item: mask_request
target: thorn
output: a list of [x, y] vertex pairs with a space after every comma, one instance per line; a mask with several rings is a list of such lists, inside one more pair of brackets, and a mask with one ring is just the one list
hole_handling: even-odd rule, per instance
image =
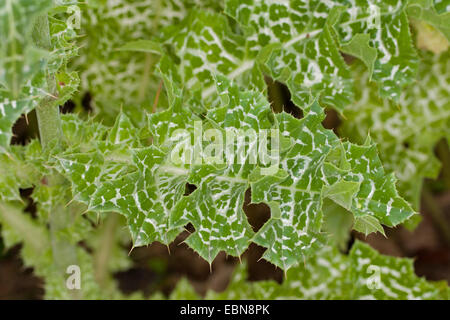
[[184, 226], [185, 231], [186, 231], [190, 234], [192, 233], [185, 227]]
[[169, 244], [166, 245], [169, 255], [171, 255], [170, 246]]
[[52, 98], [56, 100], [57, 98], [57, 97], [50, 93], [46, 92], [43, 90], [41, 90], [44, 94], [51, 97]]
[[130, 256], [135, 247], [134, 244], [133, 245], [128, 254], [128, 256]]
[[26, 112], [24, 116], [25, 116], [25, 118], [26, 124], [29, 125], [29, 122], [28, 117]]
[[63, 207], [66, 208], [74, 201], [74, 198], [73, 198]]

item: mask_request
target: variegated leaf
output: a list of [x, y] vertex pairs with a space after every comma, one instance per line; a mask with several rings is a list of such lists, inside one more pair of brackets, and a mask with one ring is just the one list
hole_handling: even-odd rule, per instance
[[[158, 95], [159, 87], [159, 79], [155, 74], [155, 66], [158, 59], [158, 54], [131, 50], [118, 50], [128, 43], [141, 40], [149, 40], [160, 32], [163, 27], [173, 24], [177, 24], [186, 16], [189, 9], [200, 6], [219, 9], [221, 5], [215, 1], [207, 0], [128, 0], [122, 1], [109, 0], [100, 2], [91, 3], [80, 12], [82, 17], [80, 25], [85, 36], [79, 40], [81, 48], [79, 57], [74, 61], [73, 66], [79, 71], [82, 82], [81, 94], [89, 93], [92, 98], [90, 102], [96, 113], [101, 113], [106, 123], [112, 124], [122, 105], [128, 106], [123, 111], [136, 123], [144, 124], [145, 120], [145, 113], [141, 108], [151, 111], [154, 101], [158, 100], [158, 106], [167, 106], [164, 94]], [[81, 101], [81, 96], [77, 98]]]
[[405, 258], [399, 258], [382, 255], [365, 243], [357, 241], [353, 246], [348, 257], [332, 247], [325, 247], [304, 263], [288, 271], [282, 284], [271, 281], [248, 282], [245, 265], [239, 267], [235, 272], [227, 289], [223, 293], [208, 292], [206, 299], [272, 299], [331, 300], [425, 300], [448, 299], [449, 289], [444, 281], [440, 282], [429, 282], [415, 275], [412, 260]]
[[433, 147], [441, 138], [450, 137], [450, 111], [449, 94], [450, 72], [449, 51], [437, 56], [424, 52], [424, 58], [420, 66], [420, 77], [415, 85], [410, 86], [402, 93], [398, 104], [378, 98], [368, 81], [368, 76], [361, 68], [356, 66], [355, 74], [359, 74], [361, 78], [358, 84], [357, 97], [355, 102], [345, 113], [346, 120], [342, 128], [342, 133], [353, 141], [361, 143], [369, 133], [374, 142], [378, 144], [380, 155], [388, 172], [394, 172], [398, 180], [400, 194], [412, 203], [417, 210], [418, 206], [423, 177], [433, 178], [439, 173], [439, 163], [434, 155]]
[[[186, 224], [192, 223], [195, 230], [185, 242], [211, 264], [220, 251], [239, 257], [252, 241], [266, 248], [265, 259], [286, 270], [300, 261], [324, 243], [326, 236], [322, 232], [322, 201], [327, 198], [350, 210], [355, 217], [369, 215], [390, 226], [398, 224], [414, 213], [396, 194], [392, 178], [384, 174], [374, 146], [358, 146], [342, 143], [332, 131], [324, 129], [321, 123], [325, 116], [322, 109], [316, 102], [306, 109], [305, 117], [299, 120], [285, 113], [274, 115], [266, 98], [260, 92], [243, 90], [223, 76], [216, 76], [216, 93], [221, 105], [209, 111], [203, 118], [190, 115], [182, 105], [184, 100], [175, 85], [170, 94], [173, 108], [149, 116], [149, 132], [153, 134], [153, 146], [144, 147], [135, 128], [123, 114], [119, 116], [113, 129], [92, 139], [74, 145], [58, 158], [56, 166], [72, 183], [72, 196], [88, 205], [90, 211], [116, 211], [126, 216], [135, 246], [148, 244], [154, 241], [170, 243]], [[243, 210], [244, 194], [251, 187], [253, 202], [266, 202], [271, 208], [271, 218], [255, 235]], [[254, 153], [267, 143], [279, 154], [276, 162], [268, 162]], [[184, 195], [187, 182], [197, 188], [190, 195]], [[279, 138], [278, 144], [267, 139], [271, 135]], [[267, 129], [266, 141], [257, 136]], [[72, 125], [65, 130], [73, 131]]]

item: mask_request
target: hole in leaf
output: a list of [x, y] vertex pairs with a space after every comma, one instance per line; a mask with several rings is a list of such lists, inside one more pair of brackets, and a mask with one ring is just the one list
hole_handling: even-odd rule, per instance
[[26, 205], [24, 211], [30, 214], [33, 218], [37, 218], [37, 206], [32, 197], [31, 196], [34, 190], [34, 188], [29, 188], [25, 189], [19, 189], [20, 193], [20, 195]]
[[29, 143], [33, 139], [38, 138], [38, 128], [35, 110], [26, 115], [23, 115], [17, 120], [12, 129], [13, 137], [12, 135], [11, 144], [14, 145], [25, 145]]
[[189, 195], [197, 189], [197, 186], [193, 185], [195, 184], [186, 183], [185, 191], [184, 196], [188, 196]]
[[272, 109], [275, 113], [286, 112], [299, 119], [303, 117], [303, 113], [301, 109], [294, 104], [291, 99], [291, 95], [287, 86], [280, 82], [276, 81], [269, 77], [265, 75], [265, 81], [267, 85], [268, 89], [268, 99], [271, 104]]
[[70, 100], [67, 101], [63, 104], [65, 105], [60, 106], [60, 111], [62, 114], [71, 113], [73, 112], [76, 106], [74, 102]]
[[270, 216], [270, 209], [267, 205], [263, 203], [257, 204], [251, 204], [251, 192], [249, 188], [245, 194], [245, 198], [244, 202], [243, 209], [247, 216], [247, 218], [254, 231], [256, 232], [269, 220]]
[[326, 116], [322, 123], [323, 126], [327, 129], [333, 130], [336, 133], [334, 134], [338, 134], [337, 131], [337, 129], [341, 123], [341, 120], [338, 114], [334, 109], [328, 108], [327, 108], [325, 112], [326, 112]]

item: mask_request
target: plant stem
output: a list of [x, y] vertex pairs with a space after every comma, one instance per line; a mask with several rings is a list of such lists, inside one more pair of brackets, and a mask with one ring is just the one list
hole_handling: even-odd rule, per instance
[[148, 87], [150, 79], [150, 74], [151, 68], [153, 64], [153, 60], [151, 55], [152, 54], [148, 53], [145, 56], [145, 62], [144, 69], [138, 95], [138, 100], [141, 104], [145, 99], [148, 91]]
[[55, 140], [59, 144], [61, 140], [62, 132], [61, 127], [61, 123], [58, 105], [54, 106], [51, 102], [48, 101], [48, 98], [44, 98], [44, 99], [39, 105], [36, 109], [37, 116], [40, 136], [41, 141], [43, 148], [47, 147], [51, 141]]
[[[37, 107], [36, 111], [38, 122], [40, 137], [43, 148], [47, 147], [51, 141], [55, 140], [59, 144], [62, 139], [62, 133], [59, 106], [54, 103], [54, 97], [56, 94], [56, 81], [54, 75], [47, 73], [47, 82], [48, 96], [44, 97]], [[40, 48], [51, 51], [52, 49], [48, 19], [47, 14], [37, 17], [33, 32], [35, 44]]]
[[95, 277], [100, 286], [104, 287], [108, 277], [108, 263], [112, 253], [115, 240], [116, 232], [117, 227], [119, 222], [117, 214], [111, 214], [106, 220], [102, 232], [99, 245], [95, 253], [94, 258]]
[[[71, 226], [70, 213], [62, 204], [55, 204], [51, 209], [49, 220], [50, 237], [53, 257], [54, 262], [61, 274], [65, 274], [66, 268], [70, 265], [78, 265], [76, 246], [71, 243], [64, 235], [64, 230]], [[63, 136], [59, 109], [59, 105], [55, 103], [54, 97], [57, 93], [55, 75], [47, 71], [47, 96], [42, 99], [36, 109], [40, 138], [44, 150], [51, 146], [60, 146]], [[37, 17], [34, 27], [33, 36], [35, 44], [40, 48], [48, 51], [52, 51], [49, 23], [47, 14]], [[63, 178], [57, 174], [52, 174], [47, 177], [47, 182], [50, 187], [59, 185], [63, 183]], [[82, 293], [76, 290], [71, 292], [71, 297], [74, 299], [82, 298]]]

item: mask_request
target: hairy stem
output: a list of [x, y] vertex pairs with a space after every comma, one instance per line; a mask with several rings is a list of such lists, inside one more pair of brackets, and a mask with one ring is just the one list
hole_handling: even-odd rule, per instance
[[[64, 231], [71, 225], [70, 212], [61, 204], [57, 204], [52, 207], [49, 218], [50, 236], [53, 259], [61, 274], [65, 274], [68, 266], [73, 265], [78, 265], [77, 250], [76, 245], [72, 244], [64, 235]], [[55, 75], [47, 72], [47, 96], [42, 99], [36, 109], [40, 138], [42, 146], [45, 149], [51, 146], [60, 146], [63, 136], [59, 109], [59, 105], [54, 102], [56, 91], [56, 82]], [[33, 36], [35, 44], [40, 48], [48, 51], [52, 50], [48, 16], [45, 14], [36, 19], [33, 31]], [[64, 182], [62, 177], [57, 174], [53, 174], [46, 177], [47, 182], [49, 186], [54, 186], [59, 185]], [[81, 292], [75, 290], [70, 292], [73, 299], [77, 299], [82, 298]]]
[[117, 226], [118, 226], [118, 214], [110, 214], [105, 222], [104, 228], [102, 231], [100, 242], [98, 247], [95, 253], [94, 259], [95, 275], [96, 279], [100, 286], [104, 286], [108, 276], [108, 263], [111, 256], [115, 240]]
[[[59, 144], [62, 138], [61, 119], [60, 120], [59, 106], [54, 103], [54, 95], [56, 95], [56, 82], [54, 74], [47, 74], [47, 95], [39, 104], [36, 109], [40, 137], [42, 145], [45, 149], [49, 145], [52, 140]], [[35, 44], [40, 48], [50, 51], [52, 50], [48, 18], [47, 14], [37, 17], [33, 32]]]
[[141, 104], [144, 101], [147, 93], [150, 79], [150, 71], [153, 64], [153, 60], [151, 55], [152, 54], [148, 53], [145, 56], [145, 64], [141, 82], [138, 95], [138, 100]]

